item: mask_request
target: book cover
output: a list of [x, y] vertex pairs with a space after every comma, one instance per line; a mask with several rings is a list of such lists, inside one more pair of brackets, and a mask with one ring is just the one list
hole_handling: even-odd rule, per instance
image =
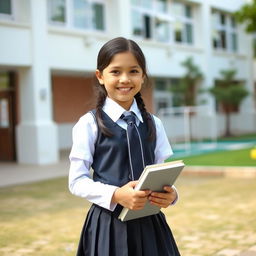
[[[173, 185], [179, 175], [184, 167], [185, 166], [182, 160], [174, 161], [165, 163], [159, 164], [150, 165], [146, 166], [139, 179], [138, 183], [134, 188], [136, 191], [141, 190], [146, 190], [148, 189], [152, 191], [159, 191], [157, 192], [163, 191], [163, 186], [168, 185]], [[160, 208], [154, 205], [152, 205], [147, 201], [143, 209], [139, 210], [131, 210], [127, 208], [123, 208], [118, 218], [122, 221], [124, 221], [156, 214], [160, 211]]]

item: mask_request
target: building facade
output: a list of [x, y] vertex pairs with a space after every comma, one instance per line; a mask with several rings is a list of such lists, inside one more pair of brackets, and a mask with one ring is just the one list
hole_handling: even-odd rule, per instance
[[[70, 148], [71, 144], [71, 129], [80, 116], [93, 107], [95, 103], [94, 88], [94, 71], [96, 67], [96, 56], [101, 46], [108, 40], [117, 36], [122, 36], [136, 40], [143, 50], [147, 59], [149, 75], [152, 81], [152, 87], [142, 92], [149, 109], [157, 114], [161, 108], [168, 108], [175, 105], [175, 98], [170, 89], [177, 84], [184, 71], [180, 63], [190, 57], [203, 73], [202, 88], [212, 87], [220, 76], [220, 69], [237, 69], [237, 81], [243, 81], [251, 96], [247, 97], [234, 118], [233, 127], [239, 132], [255, 132], [255, 103], [252, 95], [255, 91], [253, 80], [253, 64], [252, 38], [244, 32], [243, 27], [236, 22], [232, 14], [245, 2], [241, 0], [190, 0], [184, 1], [164, 0], [7, 0], [0, 3], [0, 160], [16, 160], [21, 163], [47, 164], [57, 162], [60, 150]], [[204, 94], [204, 106], [216, 110], [216, 102], [210, 94]], [[168, 134], [170, 124], [168, 118], [164, 121]], [[223, 127], [220, 114], [220, 123], [218, 133], [222, 133]]]

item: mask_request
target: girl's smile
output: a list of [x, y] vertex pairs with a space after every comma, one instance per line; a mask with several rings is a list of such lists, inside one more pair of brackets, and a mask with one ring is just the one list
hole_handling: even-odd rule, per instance
[[132, 53], [127, 51], [125, 52], [119, 53], [115, 55], [109, 65], [101, 72], [98, 70], [96, 70], [96, 76], [99, 81], [105, 88], [109, 97], [115, 101], [120, 105], [128, 111], [133, 101], [134, 97], [141, 89], [142, 84], [144, 80], [144, 76], [143, 72], [136, 59]]

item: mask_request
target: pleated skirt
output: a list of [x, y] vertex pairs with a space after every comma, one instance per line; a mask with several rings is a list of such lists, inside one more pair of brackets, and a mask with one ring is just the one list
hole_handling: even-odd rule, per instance
[[117, 217], [119, 213], [119, 209], [118, 208], [113, 212], [96, 205], [92, 205], [87, 215], [81, 234], [80, 241], [78, 247], [77, 256], [180, 256], [177, 246], [171, 231], [162, 212], [158, 214], [124, 222], [120, 221]]

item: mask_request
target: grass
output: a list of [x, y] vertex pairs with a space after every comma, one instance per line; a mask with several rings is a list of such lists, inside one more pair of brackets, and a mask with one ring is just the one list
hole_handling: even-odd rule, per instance
[[252, 141], [252, 140], [256, 141], [256, 134], [254, 133], [250, 133], [252, 134], [246, 134], [238, 136], [222, 137], [217, 140], [219, 141]]
[[[219, 142], [232, 141], [254, 141], [252, 140], [256, 141], [256, 133], [248, 133], [250, 134], [236, 135], [237, 136], [221, 137], [217, 138], [218, 143]], [[207, 139], [202, 140], [205, 142], [210, 142], [213, 140]], [[197, 140], [192, 140], [192, 142], [197, 142]]]
[[[248, 148], [246, 149], [237, 150], [225, 151], [221, 151], [217, 152], [198, 155], [183, 157], [182, 158], [186, 164], [186, 165], [197, 166], [250, 166], [255, 167], [256, 165], [256, 159], [252, 159], [250, 156], [250, 152], [252, 148]], [[173, 160], [176, 158], [171, 158], [168, 160]]]
[[0, 217], [1, 228], [0, 233], [0, 255], [11, 255], [16, 256], [20, 255], [57, 256], [74, 255], [75, 243], [79, 235], [84, 216], [89, 205], [85, 200], [74, 197], [67, 191], [67, 179], [58, 179], [26, 185], [0, 189], [1, 210]]
[[[256, 193], [254, 179], [240, 179], [181, 176], [177, 183], [180, 199], [177, 205], [164, 210], [182, 255], [191, 256], [204, 256], [215, 255], [224, 248], [244, 250], [255, 244], [256, 230], [256, 208], [255, 201]], [[81, 230], [89, 204], [83, 199], [72, 196], [67, 189], [67, 178], [59, 178], [52, 180], [25, 185], [0, 188], [0, 198], [1, 202], [0, 209], [0, 255], [5, 256], [28, 256], [32, 255], [43, 256], [74, 256]]]
[[218, 251], [224, 248], [242, 250], [254, 243], [255, 245], [256, 225], [256, 209], [254, 201], [256, 192], [254, 188], [256, 184], [255, 180], [240, 179], [210, 178], [193, 178], [186, 177], [179, 180], [177, 185], [181, 196], [181, 199], [178, 205], [172, 209], [168, 209], [166, 212], [171, 225], [175, 232], [182, 252], [181, 255], [192, 256], [196, 255], [201, 256], [212, 255], [216, 255]]

